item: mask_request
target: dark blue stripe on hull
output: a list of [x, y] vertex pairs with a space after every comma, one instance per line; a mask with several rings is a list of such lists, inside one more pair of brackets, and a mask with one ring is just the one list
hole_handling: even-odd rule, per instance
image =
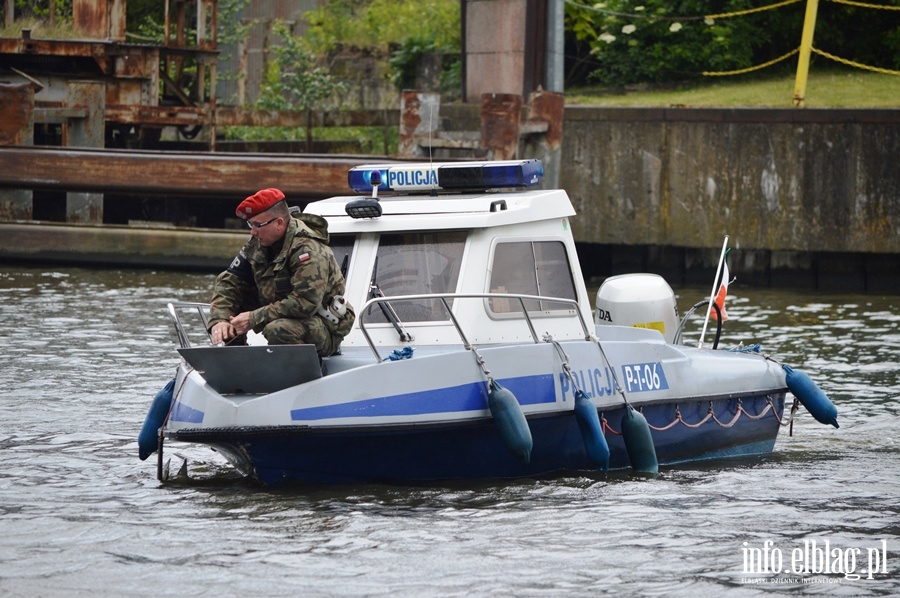
[[[402, 416], [464, 412], [484, 409], [488, 407], [486, 382], [478, 382], [451, 387], [434, 389], [428, 391], [386, 396], [325, 406], [295, 409], [291, 411], [291, 420], [301, 422], [335, 418], [388, 416]], [[547, 374], [497, 380], [514, 393], [521, 405], [529, 405], [555, 402], [554, 376]]]
[[[306, 428], [289, 431], [244, 429], [224, 431], [216, 438], [213, 430], [183, 431], [174, 436], [180, 440], [212, 444], [238, 462], [243, 460], [242, 454], [250, 456], [256, 477], [269, 484], [287, 480], [318, 482], [404, 482], [441, 480], [534, 477], [565, 472], [597, 470], [586, 455], [580, 431], [573, 413], [528, 418], [534, 442], [530, 464], [523, 464], [507, 450], [492, 420], [443, 425], [397, 426], [363, 430], [350, 428], [331, 430]], [[710, 420], [697, 429], [678, 424], [665, 431], [651, 430], [659, 462], [665, 464], [705, 459], [769, 453], [774, 445], [784, 407], [784, 396], [772, 396], [775, 410], [757, 421], [742, 415], [732, 428], [725, 428]], [[644, 405], [643, 412], [651, 426], [663, 427], [675, 419], [676, 404]], [[612, 470], [630, 467], [622, 437], [607, 431]], [[678, 404], [683, 420], [695, 424], [706, 417], [710, 401]], [[729, 423], [736, 412], [737, 400], [714, 400], [715, 414], [721, 423]], [[744, 408], [753, 415], [761, 412], [767, 407], [767, 397], [742, 398]], [[614, 430], [620, 430], [623, 409], [602, 413]]]

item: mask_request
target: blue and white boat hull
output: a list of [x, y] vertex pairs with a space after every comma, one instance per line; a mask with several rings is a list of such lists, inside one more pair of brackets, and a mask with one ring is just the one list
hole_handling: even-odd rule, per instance
[[[485, 348], [480, 351], [496, 380], [514, 394], [525, 415], [534, 443], [529, 463], [524, 463], [508, 450], [488, 407], [487, 382], [471, 352], [464, 350], [419, 355], [403, 361], [377, 363], [349, 369], [264, 396], [221, 396], [208, 386], [198, 372], [183, 368], [176, 383], [176, 394], [166, 434], [176, 440], [209, 444], [228, 457], [242, 471], [268, 484], [285, 480], [340, 482], [381, 481], [406, 482], [458, 479], [533, 477], [599, 469], [588, 457], [575, 415], [573, 385], [581, 389], [601, 415], [610, 452], [609, 468], [627, 468], [630, 461], [620, 434], [624, 405], [622, 394], [616, 391], [616, 380], [625, 380], [628, 368], [646, 370], [646, 380], [625, 382], [624, 395], [647, 418], [660, 464], [771, 452], [779, 429], [786, 390], [780, 368], [759, 356], [677, 348], [652, 340], [652, 333], [630, 328], [620, 335], [634, 340], [605, 342], [606, 353], [615, 356], [617, 377], [614, 381], [596, 343], [584, 341], [561, 343], [572, 367], [572, 377], [565, 374], [559, 354], [551, 343]], [[700, 393], [699, 379], [709, 389], [711, 373], [725, 361], [728, 371], [717, 394]], [[334, 360], [357, 358], [351, 354]]]

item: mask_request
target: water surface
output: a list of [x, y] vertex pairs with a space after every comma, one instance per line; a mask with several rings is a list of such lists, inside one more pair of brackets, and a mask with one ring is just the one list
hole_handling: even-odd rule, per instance
[[[544, 480], [407, 487], [369, 485], [261, 487], [239, 478], [218, 454], [204, 447], [169, 443], [173, 474], [186, 459], [188, 475], [163, 486], [156, 479], [155, 458], [138, 461], [136, 437], [153, 394], [173, 375], [177, 360], [174, 335], [164, 309], [167, 301], [207, 301], [213, 276], [170, 272], [0, 267], [0, 321], [4, 322], [0, 392], [0, 594], [6, 596], [291, 596], [592, 596], [600, 594], [666, 596], [758, 596], [781, 593], [850, 596], [883, 596], [900, 594], [900, 376], [900, 296], [835, 295], [732, 288], [722, 345], [761, 343], [763, 350], [813, 377], [839, 408], [840, 429], [822, 426], [801, 408], [791, 437], [784, 429], [771, 457], [665, 469], [653, 479], [623, 473]], [[775, 573], [771, 565], [761, 573], [747, 574], [743, 560], [751, 549], [780, 555], [788, 568], [795, 550], [824, 549], [825, 543], [841, 564], [860, 554], [850, 573]], [[682, 312], [709, 291], [677, 289]], [[868, 561], [887, 547], [887, 564], [867, 578]], [[695, 340], [701, 327], [698, 319], [687, 335]]]

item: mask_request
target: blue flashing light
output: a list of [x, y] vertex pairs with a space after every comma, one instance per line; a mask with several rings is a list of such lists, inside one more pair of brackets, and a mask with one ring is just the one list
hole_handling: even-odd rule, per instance
[[481, 190], [526, 187], [537, 185], [543, 177], [543, 165], [539, 159], [524, 160], [444, 163], [430, 164], [425, 163], [382, 165], [370, 165], [355, 167], [348, 172], [348, 182], [351, 189], [358, 192], [407, 192], [418, 191]]
[[385, 191], [389, 190], [386, 183], [387, 178], [386, 175], [389, 166], [362, 166], [352, 168], [348, 174], [348, 183], [351, 189], [360, 192], [372, 192], [373, 188], [379, 191]]

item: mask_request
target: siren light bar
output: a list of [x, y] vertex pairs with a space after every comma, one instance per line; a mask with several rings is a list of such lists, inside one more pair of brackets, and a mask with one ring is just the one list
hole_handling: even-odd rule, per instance
[[[527, 160], [464, 162], [425, 164], [426, 163], [379, 165], [365, 165], [352, 168], [348, 174], [348, 183], [351, 189], [358, 192], [380, 191], [385, 192], [396, 192], [456, 190], [481, 190], [535, 186], [539, 183], [544, 173], [541, 161], [536, 159]], [[380, 182], [375, 181], [380, 175]]]

